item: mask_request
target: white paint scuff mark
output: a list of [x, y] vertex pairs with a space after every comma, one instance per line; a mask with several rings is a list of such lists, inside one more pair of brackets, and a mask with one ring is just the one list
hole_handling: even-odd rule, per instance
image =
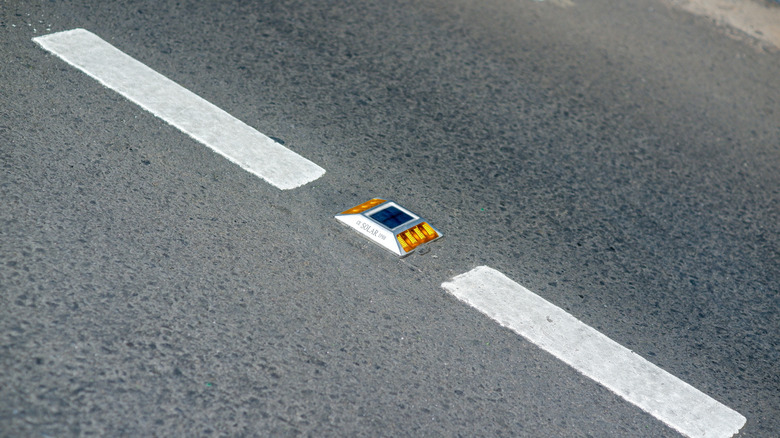
[[668, 4], [694, 14], [707, 17], [713, 20], [718, 24], [736, 29], [758, 40], [771, 45], [776, 49], [780, 49], [780, 5], [753, 0], [665, 0]]
[[745, 417], [648, 361], [515, 282], [497, 270], [483, 265], [442, 284], [443, 288], [456, 297], [545, 350], [586, 376], [594, 380], [684, 435], [693, 438], [725, 438], [735, 435], [746, 422]]
[[82, 29], [75, 29], [34, 38], [37, 44], [116, 92], [199, 141], [227, 159], [282, 190], [295, 188], [317, 179], [325, 173], [324, 169], [271, 139], [212, 104], [121, 51], [89, 31]]

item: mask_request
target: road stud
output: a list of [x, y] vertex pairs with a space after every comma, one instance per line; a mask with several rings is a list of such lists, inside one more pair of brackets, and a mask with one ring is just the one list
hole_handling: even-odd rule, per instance
[[418, 215], [392, 201], [376, 198], [346, 210], [335, 216], [337, 220], [355, 230], [363, 236], [396, 255], [402, 257], [408, 255], [421, 245], [433, 241], [442, 237], [442, 233]]

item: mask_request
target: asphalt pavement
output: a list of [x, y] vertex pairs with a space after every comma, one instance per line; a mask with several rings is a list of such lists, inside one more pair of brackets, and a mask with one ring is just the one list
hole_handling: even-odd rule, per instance
[[[447, 293], [441, 284], [480, 265], [492, 267], [622, 345], [746, 417], [739, 437], [776, 437], [780, 431], [780, 80], [780, 53], [655, 0], [589, 2], [504, 0], [328, 1], [0, 1], [0, 436], [671, 436], [681, 436], [673, 429]], [[283, 191], [246, 171], [34, 44], [32, 37], [82, 27], [326, 170], [324, 176], [298, 188]], [[407, 258], [399, 259], [335, 221], [334, 215], [374, 197], [392, 199], [425, 217], [446, 236]]]

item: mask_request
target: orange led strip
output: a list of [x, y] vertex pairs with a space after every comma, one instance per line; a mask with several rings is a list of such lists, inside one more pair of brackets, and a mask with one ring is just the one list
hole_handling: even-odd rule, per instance
[[398, 234], [396, 237], [398, 241], [401, 245], [405, 252], [409, 252], [418, 246], [426, 242], [436, 239], [438, 234], [431, 226], [424, 222], [421, 223]]
[[357, 214], [383, 203], [387, 201], [382, 199], [375, 198], [345, 211], [340, 214]]

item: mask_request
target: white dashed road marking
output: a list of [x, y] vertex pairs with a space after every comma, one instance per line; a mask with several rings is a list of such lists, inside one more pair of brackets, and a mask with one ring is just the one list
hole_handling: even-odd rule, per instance
[[445, 290], [553, 355], [686, 436], [694, 438], [729, 438], [739, 431], [746, 421], [745, 417], [663, 370], [510, 279], [497, 270], [482, 265], [441, 285]]
[[36, 43], [103, 84], [194, 138], [229, 160], [280, 189], [292, 189], [317, 179], [325, 173], [324, 169], [281, 145], [222, 110], [119, 50], [85, 29], [75, 29], [34, 38]]

